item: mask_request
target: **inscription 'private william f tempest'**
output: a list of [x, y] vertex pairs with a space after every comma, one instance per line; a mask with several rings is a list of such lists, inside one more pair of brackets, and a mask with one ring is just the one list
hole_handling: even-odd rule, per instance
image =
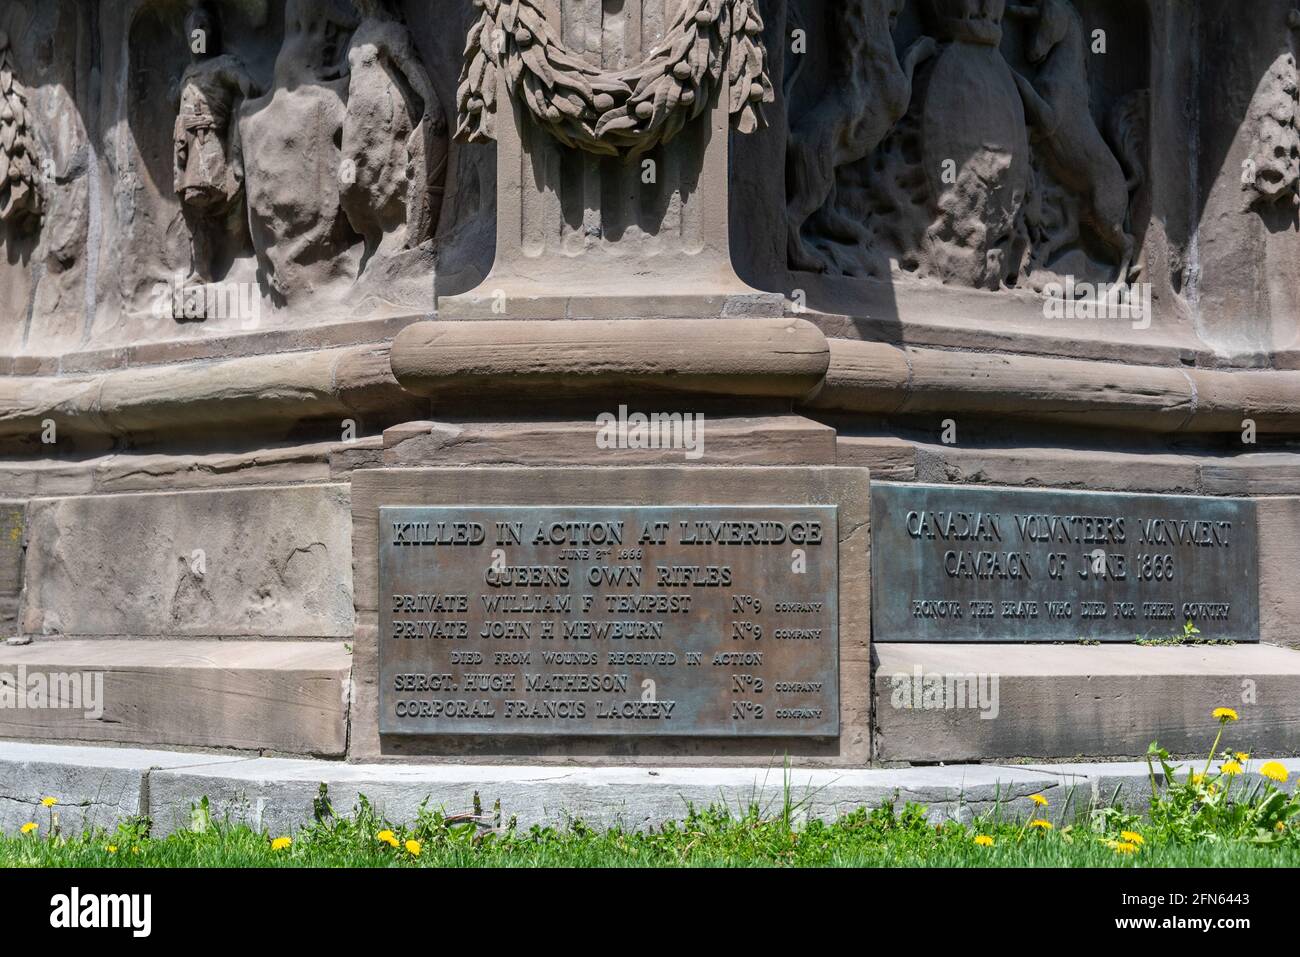
[[832, 736], [838, 733], [837, 533], [833, 506], [559, 507], [384, 508], [380, 509], [381, 669], [381, 733], [388, 734], [747, 736]]

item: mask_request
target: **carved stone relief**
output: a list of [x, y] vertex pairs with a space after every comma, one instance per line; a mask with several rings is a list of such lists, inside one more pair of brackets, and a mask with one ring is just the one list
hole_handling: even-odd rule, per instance
[[365, 239], [367, 259], [386, 245], [409, 250], [434, 236], [441, 208], [448, 153], [447, 122], [441, 103], [416, 52], [409, 32], [384, 0], [354, 0], [362, 19], [351, 38], [346, 57], [350, 75], [342, 136], [341, 205], [353, 229]]
[[244, 170], [238, 123], [234, 122], [241, 101], [260, 92], [239, 58], [223, 51], [220, 22], [215, 8], [208, 2], [195, 3], [186, 18], [185, 33], [190, 40], [193, 60], [180, 79], [177, 94], [178, 113], [175, 126], [174, 184], [191, 237], [191, 283], [210, 283], [220, 278], [215, 263], [222, 247], [246, 248], [249, 241], [244, 199]]
[[817, 106], [795, 78], [787, 175], [790, 268], [856, 277], [888, 278], [896, 273], [990, 291], [1019, 284], [1039, 288], [1065, 274], [1093, 281], [1128, 281], [1136, 273], [1130, 204], [1144, 177], [1145, 95], [1137, 90], [1104, 104], [1100, 122], [1090, 96], [1089, 41], [1082, 19], [1070, 0], [1044, 0], [1008, 7], [1004, 0], [919, 0], [921, 32], [898, 57], [893, 22], [906, 5], [896, 0], [853, 0], [836, 6], [832, 29], [842, 47], [842, 61]]
[[543, 0], [481, 0], [482, 16], [469, 32], [459, 94], [461, 118], [457, 133], [470, 143], [494, 137], [498, 72], [505, 69], [509, 89], [535, 121], [564, 146], [580, 148], [596, 154], [637, 156], [673, 139], [689, 121], [700, 118], [724, 77], [727, 82], [729, 111], [739, 132], [750, 133], [762, 123], [761, 105], [774, 99], [761, 38], [763, 23], [756, 0], [683, 0], [660, 42], [640, 61], [621, 70], [607, 70], [586, 60], [566, 46], [555, 25], [548, 20]]
[[[205, 318], [204, 311], [191, 309], [192, 291], [217, 290], [215, 302], [229, 286], [257, 301], [256, 322], [207, 318], [213, 332], [338, 319], [431, 310], [436, 266], [436, 240], [449, 159], [447, 119], [434, 83], [395, 0], [273, 0], [252, 15], [252, 5], [221, 0], [192, 0], [182, 28], [176, 8], [146, 0], [134, 16], [132, 55], [139, 63], [130, 104], [141, 172], [148, 176], [153, 123], [145, 113], [153, 102], [146, 80], [159, 61], [174, 63], [176, 38], [183, 39], [186, 64], [172, 66], [174, 125], [170, 178], [176, 206], [161, 206], [137, 179], [124, 184], [138, 229], [151, 233], [142, 265], [127, 261], [122, 291], [138, 312], [154, 317], [160, 288], [181, 284], [175, 295], [185, 305], [171, 319]], [[155, 230], [170, 215], [166, 241]]]
[[38, 223], [44, 209], [41, 181], [41, 163], [32, 127], [33, 118], [29, 110], [27, 92], [19, 79], [8, 34], [0, 28], [0, 220], [18, 230], [27, 230]]
[[1247, 206], [1278, 204], [1284, 201], [1300, 205], [1300, 76], [1293, 44], [1295, 31], [1300, 28], [1300, 9], [1290, 13], [1287, 23], [1292, 33], [1288, 38], [1287, 48], [1274, 60], [1251, 102], [1247, 122], [1253, 130], [1253, 141], [1243, 169], [1242, 184], [1247, 196]]
[[480, 0], [480, 18], [469, 29], [458, 95], [458, 139], [468, 143], [497, 142], [498, 194], [496, 254], [492, 272], [474, 291], [440, 300], [440, 312], [478, 316], [493, 293], [526, 306], [534, 318], [541, 309], [570, 313], [566, 298], [579, 296], [597, 315], [629, 316], [626, 303], [612, 306], [615, 297], [696, 297], [690, 308], [713, 310], [726, 296], [754, 294], [733, 272], [729, 253], [727, 120], [738, 133], [754, 132], [763, 122], [763, 105], [774, 101], [758, 0], [669, 0], [638, 5], [586, 0]]

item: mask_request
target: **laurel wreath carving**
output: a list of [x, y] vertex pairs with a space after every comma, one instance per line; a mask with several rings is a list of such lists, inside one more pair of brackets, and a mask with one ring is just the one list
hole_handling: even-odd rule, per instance
[[0, 221], [18, 221], [39, 216], [44, 208], [40, 187], [40, 170], [35, 141], [32, 132], [32, 118], [27, 105], [27, 93], [16, 77], [16, 69], [7, 35], [0, 29]]
[[635, 156], [669, 141], [708, 107], [719, 82], [725, 77], [729, 86], [729, 111], [735, 128], [747, 134], [765, 123], [761, 106], [775, 100], [762, 39], [763, 25], [756, 0], [685, 0], [662, 41], [640, 65], [618, 72], [601, 70], [566, 48], [543, 11], [544, 0], [474, 0], [483, 13], [469, 32], [460, 82], [458, 138], [469, 143], [494, 139], [498, 71], [505, 70], [509, 88], [535, 120], [562, 144], [602, 155]]

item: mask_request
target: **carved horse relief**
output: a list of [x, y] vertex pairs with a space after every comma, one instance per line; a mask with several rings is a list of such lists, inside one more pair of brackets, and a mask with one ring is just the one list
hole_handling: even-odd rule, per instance
[[[843, 0], [835, 5], [833, 42], [836, 47], [834, 81], [811, 110], [792, 119], [787, 154], [787, 217], [789, 262], [792, 269], [827, 272], [832, 263], [802, 235], [808, 220], [832, 202], [837, 170], [872, 154], [906, 111], [911, 99], [913, 75], [919, 63], [936, 52], [936, 41], [926, 36], [915, 42], [901, 59], [896, 53], [892, 30], [906, 0]], [[827, 222], [816, 224], [825, 230]]]
[[[1069, 0], [1037, 0], [1008, 7], [1004, 0], [921, 0], [908, 28], [921, 31], [901, 56], [895, 53], [895, 20], [907, 5], [887, 0], [858, 0], [836, 6], [827, 42], [840, 52], [823, 94], [802, 114], [791, 111], [787, 170], [789, 268], [882, 279], [901, 272], [920, 279], [991, 290], [1019, 284], [1038, 269], [1047, 274], [1063, 253], [1091, 279], [1127, 279], [1135, 250], [1128, 214], [1134, 192], [1143, 180], [1141, 95], [1121, 96], [1106, 113], [1108, 140], [1093, 114], [1084, 22]], [[1018, 32], [1006, 43], [1007, 15]]]

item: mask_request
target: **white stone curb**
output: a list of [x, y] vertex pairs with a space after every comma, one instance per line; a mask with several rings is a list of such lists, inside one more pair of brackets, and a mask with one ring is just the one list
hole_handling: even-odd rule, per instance
[[[423, 802], [451, 813], [469, 811], [477, 791], [486, 811], [499, 799], [504, 820], [513, 816], [524, 830], [535, 824], [562, 825], [575, 818], [597, 827], [643, 828], [683, 818], [689, 804], [699, 808], [722, 804], [738, 813], [756, 802], [767, 814], [779, 813], [788, 791], [796, 816], [830, 820], [857, 808], [913, 802], [927, 806], [932, 820], [965, 820], [1000, 806], [1008, 817], [1043, 816], [1061, 822], [1094, 803], [1107, 804], [1113, 797], [1132, 808], [1149, 800], [1149, 774], [1144, 762], [1020, 766], [962, 765], [895, 769], [819, 770], [676, 768], [576, 768], [487, 765], [356, 765], [317, 760], [258, 758], [181, 752], [0, 742], [0, 830], [10, 834], [27, 821], [45, 822], [49, 812], [39, 805], [42, 797], [55, 796], [62, 827], [77, 830], [89, 825], [111, 827], [126, 817], [143, 814], [153, 819], [155, 835], [188, 826], [192, 804], [207, 796], [214, 817], [284, 835], [311, 820], [313, 800], [323, 782], [338, 813], [349, 812], [362, 793], [393, 823], [410, 822]], [[1281, 759], [1293, 776], [1300, 772], [1300, 759]], [[1029, 800], [1033, 794], [1048, 798], [1046, 810]]]

